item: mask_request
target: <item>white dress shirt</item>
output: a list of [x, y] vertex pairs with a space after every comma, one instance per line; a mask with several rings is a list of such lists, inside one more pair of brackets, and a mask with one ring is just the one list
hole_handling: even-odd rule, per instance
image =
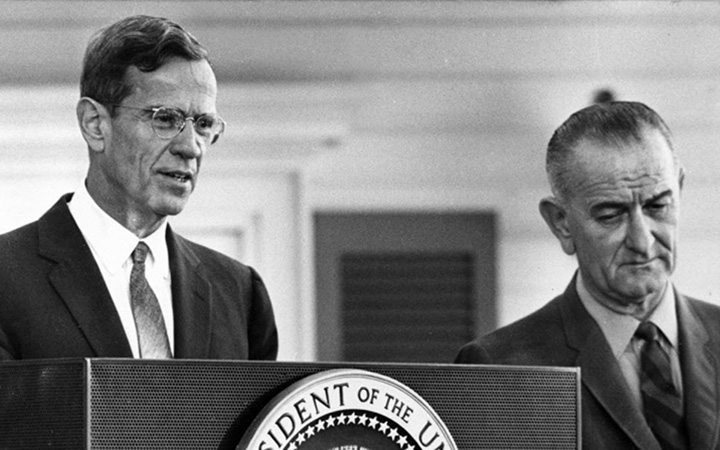
[[[74, 219], [90, 248], [120, 317], [134, 356], [138, 358], [139, 348], [136, 327], [130, 302], [129, 280], [132, 267], [131, 255], [139, 240], [135, 235], [117, 222], [101, 209], [91, 197], [83, 184], [75, 193], [68, 205]], [[162, 225], [151, 235], [143, 239], [150, 249], [146, 263], [146, 277], [160, 304], [168, 334], [171, 349], [174, 348], [174, 324], [172, 308], [171, 283], [168, 252], [165, 236], [168, 222], [164, 221]]]
[[[615, 312], [594, 300], [583, 282], [581, 274], [578, 272], [577, 283], [578, 294], [584, 306], [600, 327], [618, 362], [633, 396], [632, 400], [642, 409], [642, 397], [640, 387], [640, 353], [645, 343], [642, 339], [633, 336], [640, 322], [632, 316], [619, 314]], [[648, 319], [658, 327], [665, 339], [660, 339], [660, 345], [670, 357], [673, 380], [682, 394], [682, 378], [678, 350], [678, 326], [676, 310], [676, 300], [673, 287], [668, 283], [661, 301]]]

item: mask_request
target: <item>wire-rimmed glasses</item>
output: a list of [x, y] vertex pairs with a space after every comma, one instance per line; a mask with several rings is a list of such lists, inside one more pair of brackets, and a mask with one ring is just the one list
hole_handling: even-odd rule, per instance
[[151, 115], [151, 125], [155, 134], [162, 139], [172, 139], [183, 131], [186, 125], [188, 120], [192, 121], [196, 133], [211, 145], [215, 143], [224, 131], [225, 125], [224, 120], [214, 113], [206, 113], [198, 115], [192, 117], [186, 116], [184, 112], [178, 108], [163, 106], [152, 108], [142, 108], [122, 105], [112, 104], [113, 107], [131, 109], [141, 111]]

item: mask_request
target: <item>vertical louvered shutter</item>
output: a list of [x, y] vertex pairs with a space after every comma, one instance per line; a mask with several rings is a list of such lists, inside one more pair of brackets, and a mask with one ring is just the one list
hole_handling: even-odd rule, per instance
[[448, 356], [454, 354], [461, 345], [473, 338], [473, 283], [474, 271], [472, 254], [461, 252], [411, 252], [367, 253], [345, 253], [341, 258], [341, 297], [343, 345], [343, 359], [349, 361], [448, 362]]

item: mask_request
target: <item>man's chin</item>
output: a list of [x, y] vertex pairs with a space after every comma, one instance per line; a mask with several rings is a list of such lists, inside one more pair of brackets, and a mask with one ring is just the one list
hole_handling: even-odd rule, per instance
[[165, 199], [161, 202], [153, 209], [157, 215], [165, 217], [166, 216], [173, 216], [177, 215], [183, 211], [188, 199], [186, 198], [178, 199], [180, 198], [175, 198], [171, 199]]
[[644, 279], [634, 279], [623, 282], [622, 286], [619, 290], [630, 303], [637, 304], [641, 304], [645, 302], [649, 299], [654, 298], [663, 294], [667, 282], [666, 280], [650, 279]]

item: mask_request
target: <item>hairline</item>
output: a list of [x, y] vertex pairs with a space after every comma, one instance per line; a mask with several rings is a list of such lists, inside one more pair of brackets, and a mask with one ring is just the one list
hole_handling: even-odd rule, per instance
[[[90, 39], [84, 56], [80, 84], [81, 96], [91, 98], [109, 107], [111, 116], [115, 114], [111, 105], [120, 103], [131, 94], [135, 86], [129, 68], [134, 67], [139, 73], [152, 73], [163, 67], [171, 61], [181, 59], [191, 62], [196, 61], [207, 61], [212, 71], [213, 67], [208, 51], [195, 37], [176, 22], [165, 18], [141, 15], [127, 17], [98, 30]], [[140, 53], [146, 56], [142, 59], [128, 58], [125, 62], [119, 57], [133, 47], [117, 44], [116, 39], [131, 39], [132, 33], [139, 35], [146, 32], [140, 29], [153, 23], [158, 28], [164, 27], [164, 32], [153, 49], [146, 43], [144, 47], [142, 41], [134, 42], [138, 49], [145, 49]], [[119, 76], [112, 75], [113, 67], [123, 70]], [[90, 57], [95, 53], [106, 54], [100, 59]], [[107, 59], [108, 55], [113, 56], [117, 60]], [[89, 63], [93, 63], [102, 70], [96, 69]], [[134, 24], [137, 28], [133, 29], [129, 26]], [[121, 32], [123, 27], [129, 27], [125, 31]]]
[[[592, 144], [620, 149], [635, 144], [647, 144], [652, 132], [659, 135], [669, 150], [672, 157], [674, 171], [676, 176], [681, 178], [684, 171], [669, 131], [666, 127], [657, 126], [644, 120], [638, 128], [639, 136], [629, 135], [621, 137], [600, 135], [592, 132], [587, 132], [577, 138], [568, 148], [567, 154], [562, 164], [565, 169], [582, 155], [577, 149], [584, 144]], [[558, 174], [552, 177], [548, 166], [548, 177], [553, 196], [563, 203], [569, 202], [574, 196], [575, 179], [572, 174], [562, 176]], [[560, 183], [558, 179], [563, 179], [566, 183]], [[564, 170], [562, 174], [567, 174], [569, 170]]]

